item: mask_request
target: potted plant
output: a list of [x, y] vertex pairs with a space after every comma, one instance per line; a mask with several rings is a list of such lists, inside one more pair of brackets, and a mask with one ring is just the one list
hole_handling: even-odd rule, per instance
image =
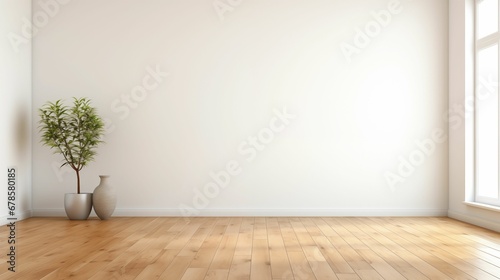
[[90, 214], [92, 207], [92, 193], [81, 193], [80, 171], [90, 162], [93, 161], [96, 154], [96, 149], [99, 144], [103, 142], [102, 138], [104, 134], [104, 122], [98, 115], [95, 108], [91, 106], [89, 98], [73, 98], [73, 107], [64, 106], [62, 99], [55, 102], [48, 102], [39, 109], [40, 123], [41, 142], [63, 156], [64, 162], [61, 167], [67, 165], [73, 169], [76, 173], [77, 184], [76, 193], [69, 193], [65, 194], [64, 204], [66, 213], [69, 219], [76, 220], [86, 220]]

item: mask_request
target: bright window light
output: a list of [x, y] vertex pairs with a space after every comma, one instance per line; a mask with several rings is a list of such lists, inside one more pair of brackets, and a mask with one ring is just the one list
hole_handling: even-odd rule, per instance
[[498, 75], [498, 45], [493, 45], [478, 52], [476, 59], [477, 70], [476, 93], [476, 173], [477, 195], [493, 198], [498, 198], [498, 175], [499, 159], [498, 152], [499, 112], [497, 88], [493, 83]]
[[499, 23], [499, 0], [476, 0], [476, 19], [475, 34], [476, 40], [475, 44], [476, 48], [475, 59], [475, 76], [474, 121], [475, 125], [474, 144], [475, 160], [474, 158], [475, 176], [475, 201], [479, 203], [488, 204], [496, 206], [500, 206], [500, 187], [499, 176], [500, 160], [499, 153], [500, 113], [498, 92], [499, 70], [499, 46], [500, 42]]
[[477, 3], [477, 35], [476, 33], [478, 39], [483, 38], [494, 33], [498, 31], [498, 0], [478, 0]]

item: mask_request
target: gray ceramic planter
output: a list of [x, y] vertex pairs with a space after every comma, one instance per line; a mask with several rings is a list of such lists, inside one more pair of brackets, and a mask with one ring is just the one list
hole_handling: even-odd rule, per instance
[[72, 193], [65, 194], [64, 202], [65, 210], [67, 215], [70, 220], [86, 220], [89, 216], [92, 209], [92, 193], [82, 193], [80, 194]]
[[94, 210], [98, 217], [102, 220], [106, 220], [110, 218], [115, 209], [116, 205], [117, 198], [115, 190], [113, 186], [108, 183], [109, 175], [100, 175], [100, 183], [95, 189], [93, 193], [93, 204]]

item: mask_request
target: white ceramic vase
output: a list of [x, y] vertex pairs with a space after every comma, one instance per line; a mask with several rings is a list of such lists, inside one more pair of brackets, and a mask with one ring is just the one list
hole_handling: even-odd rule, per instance
[[110, 218], [114, 211], [116, 206], [117, 197], [116, 192], [113, 186], [108, 183], [109, 177], [108, 175], [100, 175], [100, 184], [96, 187], [94, 191], [92, 201], [93, 199], [93, 204], [94, 210], [98, 217], [102, 220], [106, 220]]

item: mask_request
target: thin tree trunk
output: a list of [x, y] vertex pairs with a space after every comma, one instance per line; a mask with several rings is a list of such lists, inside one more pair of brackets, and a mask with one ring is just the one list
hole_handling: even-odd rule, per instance
[[77, 178], [77, 193], [80, 194], [80, 177], [79, 170], [76, 170]]

